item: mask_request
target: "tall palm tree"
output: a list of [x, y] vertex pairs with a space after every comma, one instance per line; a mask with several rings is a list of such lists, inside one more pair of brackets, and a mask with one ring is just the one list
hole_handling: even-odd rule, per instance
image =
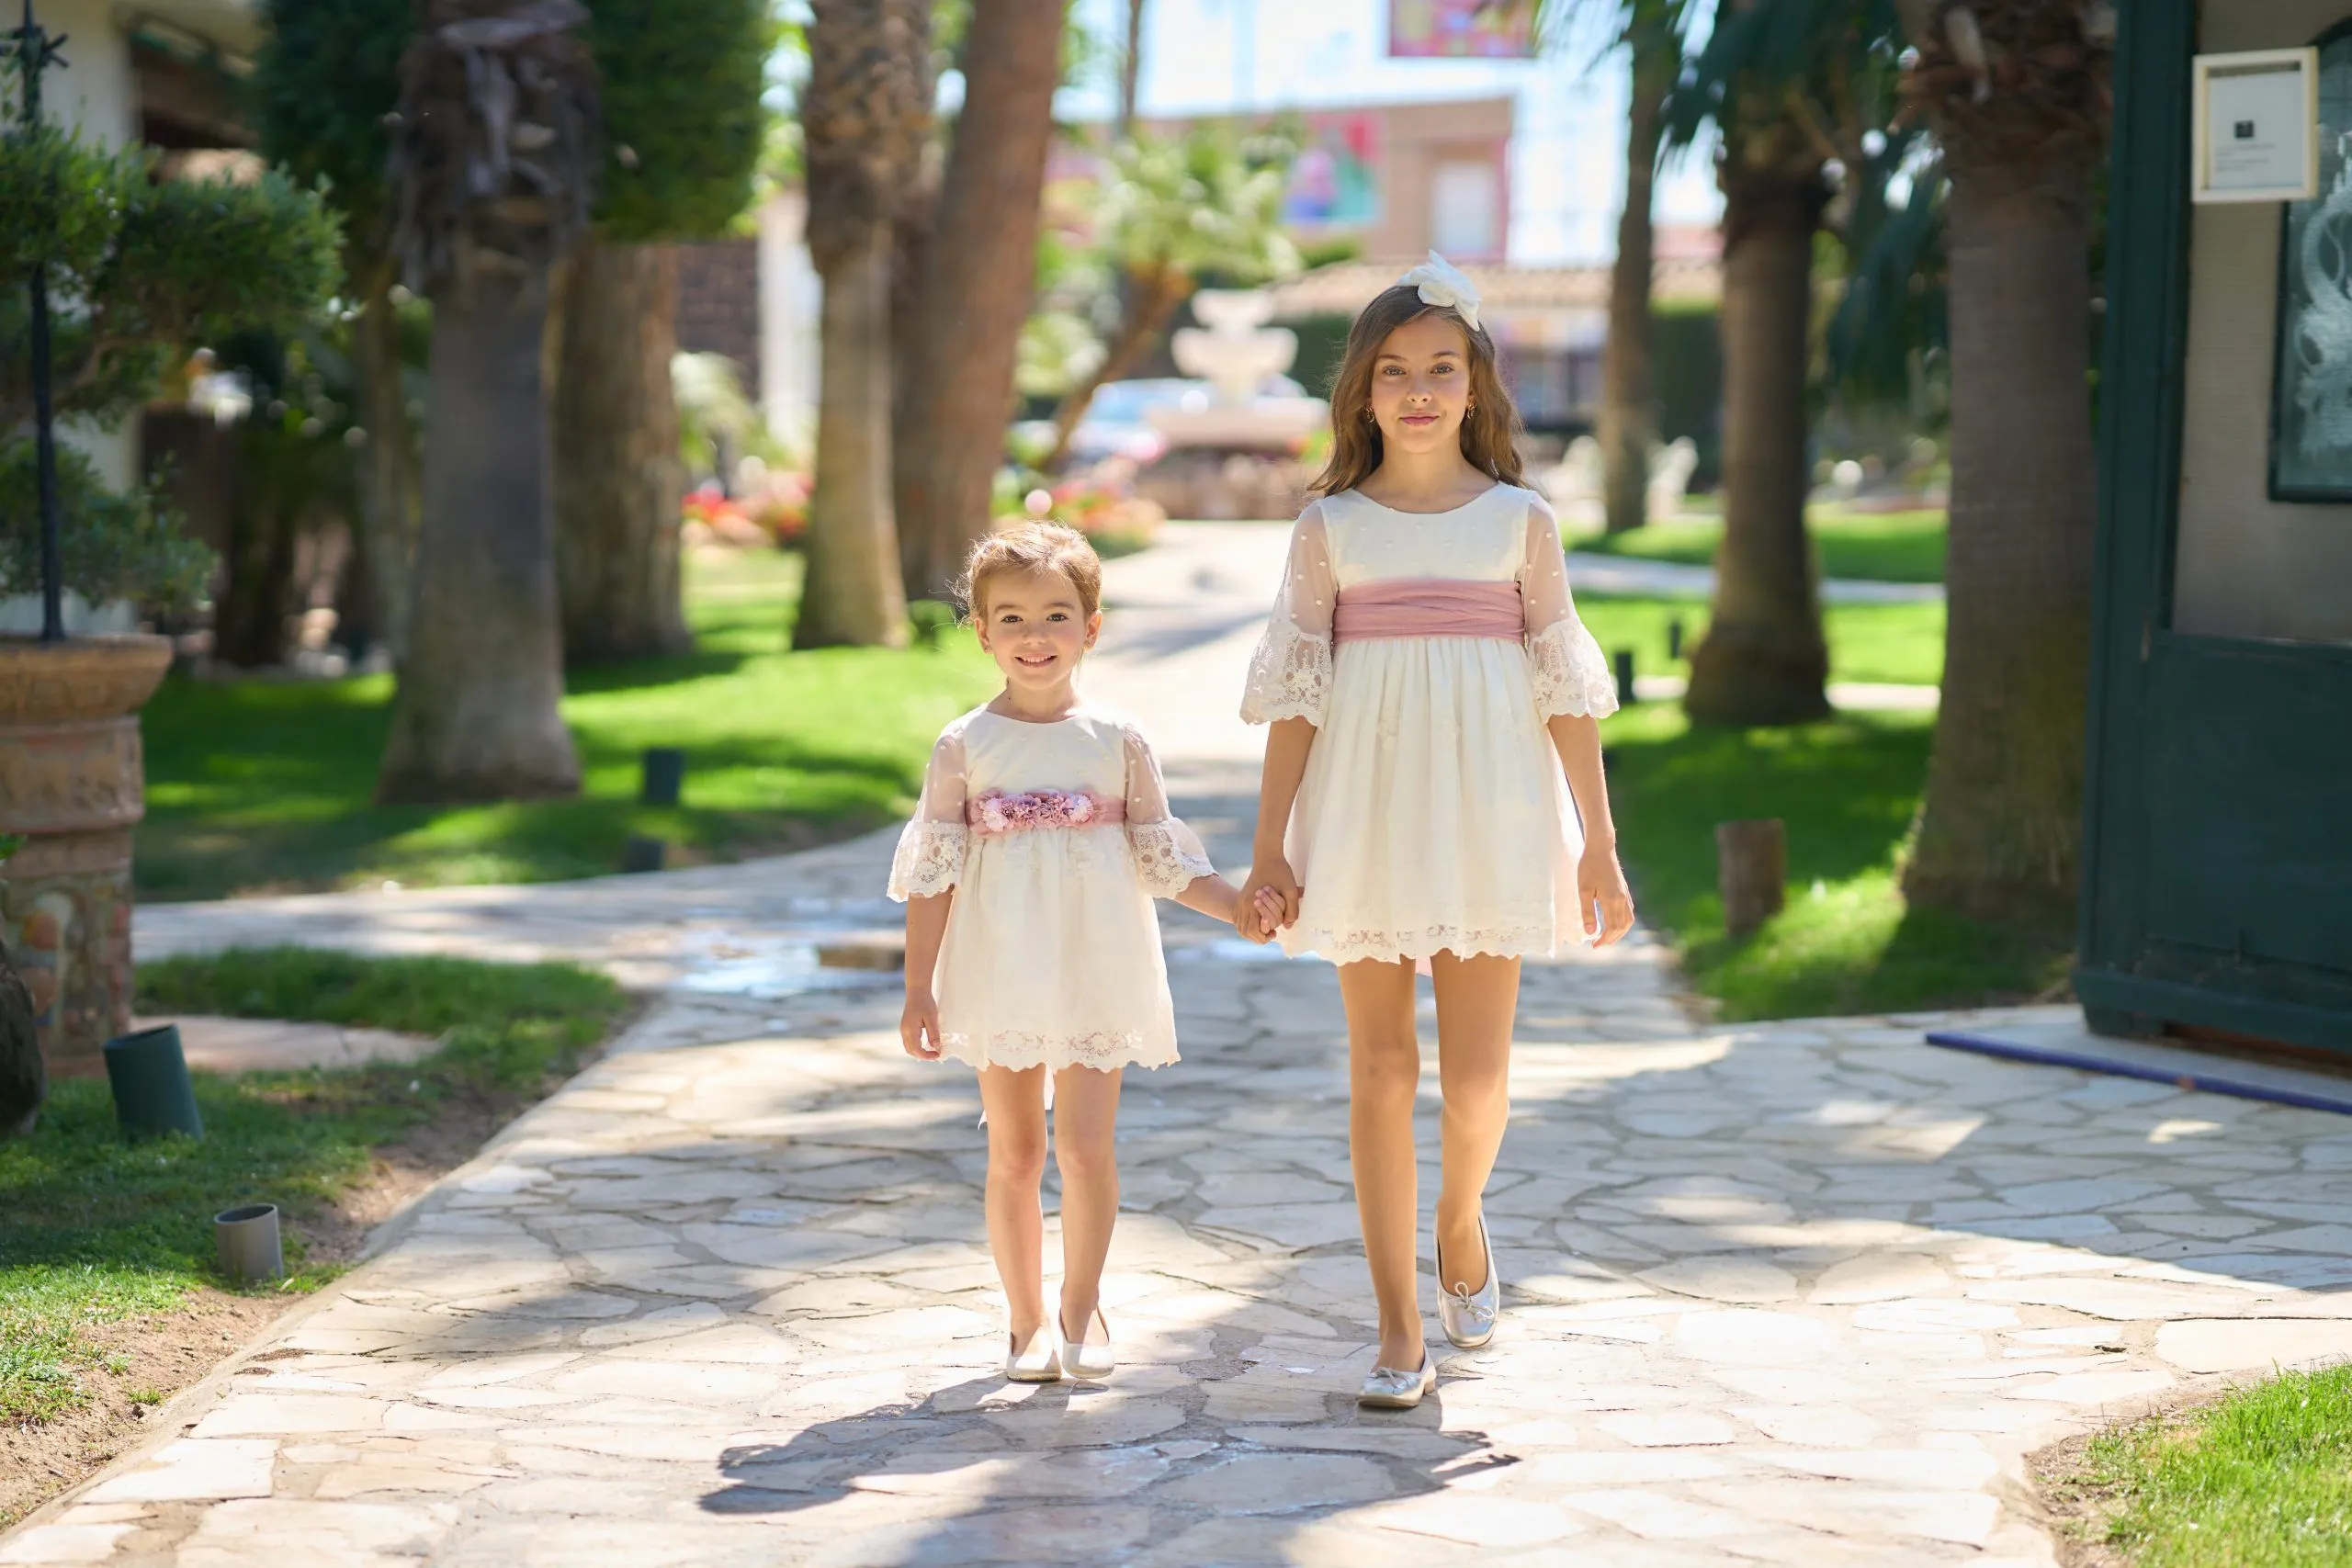
[[822, 286], [819, 426], [804, 586], [794, 646], [903, 645], [906, 628], [891, 484], [892, 344], [890, 295], [893, 220], [928, 136], [932, 108], [926, 91], [931, 9], [928, 0], [814, 0], [807, 30], [809, 68], [800, 102], [808, 197], [808, 241]]
[[1950, 186], [1946, 213], [1951, 355], [1951, 502], [1947, 568], [1948, 630], [1941, 704], [1921, 822], [1903, 883], [1908, 898], [1990, 919], [2063, 919], [2073, 909], [2079, 844], [2095, 506], [2089, 364], [2091, 324], [2089, 241], [2093, 186], [2107, 140], [2115, 8], [2069, 0], [1901, 0], [1904, 27], [1917, 57], [1906, 86], [1939, 141]]
[[[1685, 708], [1696, 720], [1752, 725], [1796, 724], [1826, 716], [1827, 653], [1804, 512], [1810, 487], [1809, 439], [1815, 243], [1837, 200], [1839, 219], [1851, 218], [1864, 171], [1880, 172], [1882, 156], [1866, 151], [1894, 111], [1884, 0], [1724, 0], [1709, 41], [1673, 108], [1673, 135], [1687, 141], [1707, 119], [1721, 132], [1716, 172], [1724, 196], [1723, 303], [1724, 525], [1708, 631], [1693, 655]], [[1830, 176], [1833, 163], [1846, 172], [1843, 197]]]
[[1041, 205], [1064, 27], [1064, 0], [975, 0], [962, 62], [966, 91], [937, 202], [915, 299], [914, 350], [906, 362], [910, 384], [899, 389], [900, 425], [917, 443], [895, 455], [901, 559], [908, 593], [936, 598], [955, 577], [969, 546], [989, 525], [990, 491], [1013, 400], [1013, 378], [1021, 331], [1033, 305]]
[[573, 793], [578, 785], [577, 754], [560, 718], [561, 657], [552, 546], [549, 431], [542, 374], [551, 271], [586, 225], [598, 166], [596, 79], [580, 28], [588, 16], [577, 0], [427, 0], [422, 28], [402, 59], [400, 119], [390, 156], [398, 246], [411, 285], [435, 302], [413, 627], [377, 792], [383, 801], [492, 799]]

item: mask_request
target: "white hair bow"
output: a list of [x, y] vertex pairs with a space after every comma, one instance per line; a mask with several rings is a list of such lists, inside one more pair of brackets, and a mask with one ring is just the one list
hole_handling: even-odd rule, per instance
[[1480, 294], [1471, 279], [1432, 249], [1426, 262], [1409, 269], [1398, 280], [1397, 286], [1416, 286], [1420, 299], [1429, 306], [1453, 309], [1474, 331], [1479, 328]]

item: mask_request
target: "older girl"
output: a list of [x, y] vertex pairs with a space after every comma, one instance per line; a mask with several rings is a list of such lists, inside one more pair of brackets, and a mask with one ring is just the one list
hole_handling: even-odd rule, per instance
[[1420, 1063], [1415, 1022], [1415, 965], [1427, 962], [1436, 991], [1443, 1111], [1435, 1243], [1442, 1325], [1455, 1346], [1483, 1346], [1494, 1334], [1500, 1288], [1480, 1203], [1508, 1120], [1508, 1066], [1521, 960], [1579, 941], [1615, 942], [1633, 923], [1632, 901], [1617, 861], [1596, 721], [1617, 705], [1601, 652], [1575, 613], [1557, 524], [1544, 500], [1524, 487], [1512, 439], [1518, 423], [1469, 280], [1433, 254], [1358, 316], [1333, 388], [1334, 453], [1294, 532], [1285, 582], [1250, 672], [1242, 716], [1270, 724], [1252, 870], [1242, 897], [1279, 898], [1283, 946], [1337, 963], [1351, 1041], [1351, 1146], [1360, 1214], [1378, 1309], [1380, 1349], [1360, 1402], [1377, 1408], [1411, 1408], [1435, 1382], [1418, 1302], [1416, 1158], [1411, 1123]]

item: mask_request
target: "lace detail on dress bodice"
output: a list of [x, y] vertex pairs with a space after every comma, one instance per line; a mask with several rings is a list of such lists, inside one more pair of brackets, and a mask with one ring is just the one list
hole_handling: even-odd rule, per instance
[[1538, 713], [1544, 719], [1565, 716], [1601, 717], [1616, 711], [1620, 704], [1614, 679], [1596, 639], [1580, 620], [1572, 615], [1530, 634], [1526, 645], [1531, 682]]

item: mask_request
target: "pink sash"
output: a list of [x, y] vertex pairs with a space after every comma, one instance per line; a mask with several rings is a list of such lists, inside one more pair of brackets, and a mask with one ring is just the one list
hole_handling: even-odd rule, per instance
[[1093, 828], [1121, 824], [1125, 818], [1125, 805], [1124, 799], [1106, 798], [1087, 791], [1046, 790], [1018, 793], [989, 791], [966, 802], [966, 821], [972, 829], [984, 836], [1052, 828]]
[[1472, 637], [1521, 641], [1525, 632], [1521, 589], [1516, 581], [1397, 579], [1373, 581], [1338, 592], [1332, 631], [1335, 644], [1363, 640], [1430, 637]]

